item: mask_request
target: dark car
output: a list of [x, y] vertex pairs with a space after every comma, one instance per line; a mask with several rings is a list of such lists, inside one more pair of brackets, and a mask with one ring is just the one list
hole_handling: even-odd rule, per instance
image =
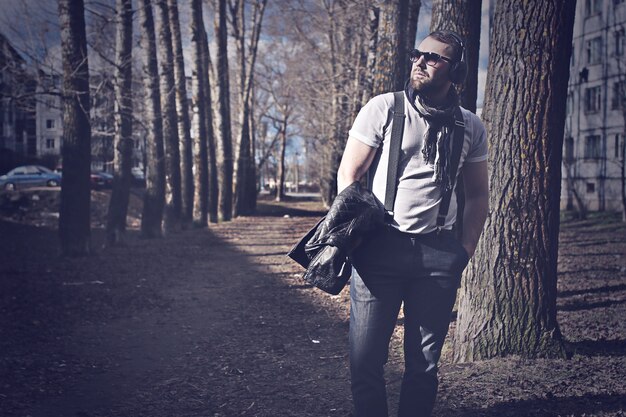
[[113, 180], [113, 175], [109, 174], [110, 173], [93, 171], [92, 170], [90, 179], [92, 188], [97, 189], [112, 188]]
[[55, 187], [61, 185], [61, 176], [46, 167], [38, 165], [27, 165], [15, 168], [4, 175], [0, 176], [0, 188], [7, 190], [13, 190], [31, 187], [44, 186]]

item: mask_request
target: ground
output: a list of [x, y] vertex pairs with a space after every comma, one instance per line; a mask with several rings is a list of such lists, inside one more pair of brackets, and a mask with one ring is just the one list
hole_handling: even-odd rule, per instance
[[[240, 218], [202, 230], [184, 230], [161, 239], [143, 240], [132, 227], [123, 246], [103, 249], [102, 219], [106, 210], [107, 192], [93, 192], [93, 255], [75, 259], [59, 258], [56, 230], [58, 191], [43, 189], [0, 197], [0, 415], [5, 416], [116, 416], [123, 417], [146, 416], [350, 416], [349, 372], [347, 367], [348, 289], [333, 297], [303, 284], [300, 267], [284, 257], [289, 248], [324, 213], [318, 202], [293, 200], [280, 204], [261, 200], [258, 215]], [[563, 360], [508, 357], [475, 363], [453, 364], [445, 349], [440, 371], [440, 394], [434, 416], [626, 416], [626, 323], [626, 227], [615, 217], [604, 215], [585, 221], [564, 220], [560, 237], [558, 319], [572, 358]], [[395, 408], [402, 369], [401, 320], [393, 337], [387, 372], [391, 409]], [[137, 226], [141, 202], [135, 195], [131, 203], [131, 225]]]

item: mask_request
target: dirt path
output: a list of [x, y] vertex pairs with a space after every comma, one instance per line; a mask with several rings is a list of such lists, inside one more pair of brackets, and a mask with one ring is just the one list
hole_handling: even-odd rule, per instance
[[[0, 385], [0, 415], [5, 416], [349, 416], [350, 407], [347, 362], [348, 291], [334, 298], [301, 284], [300, 270], [283, 256], [293, 242], [318, 220], [315, 205], [305, 203], [289, 211], [291, 217], [283, 217], [284, 207], [262, 206], [265, 216], [243, 218], [202, 231], [184, 231], [160, 240], [144, 241], [131, 234], [126, 247], [108, 249], [88, 258], [63, 261], [54, 256], [55, 231], [0, 221]], [[616, 223], [566, 223], [561, 238], [559, 321], [574, 353], [572, 360], [529, 360], [509, 358], [470, 364], [451, 364], [444, 356], [440, 399], [435, 416], [625, 416], [626, 325], [622, 322], [626, 312], [626, 228]], [[400, 378], [402, 326], [397, 327], [387, 372], [393, 410]], [[101, 241], [101, 232], [94, 232], [94, 242]]]

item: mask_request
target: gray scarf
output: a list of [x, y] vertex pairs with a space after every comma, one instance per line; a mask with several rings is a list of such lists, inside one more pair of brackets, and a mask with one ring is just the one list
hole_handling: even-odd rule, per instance
[[450, 174], [450, 158], [453, 140], [454, 124], [454, 113], [455, 109], [458, 105], [458, 96], [454, 88], [450, 88], [448, 95], [444, 103], [439, 106], [432, 106], [416, 91], [407, 83], [406, 91], [412, 104], [428, 124], [428, 128], [424, 136], [424, 144], [422, 150], [422, 154], [426, 162], [435, 165], [433, 177], [434, 182], [441, 186], [443, 191], [451, 189], [454, 181]]

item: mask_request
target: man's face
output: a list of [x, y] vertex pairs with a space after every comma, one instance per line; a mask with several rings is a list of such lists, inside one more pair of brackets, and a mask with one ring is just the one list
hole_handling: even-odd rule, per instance
[[[446, 95], [452, 83], [451, 82], [448, 74], [450, 63], [440, 59], [435, 66], [427, 65], [422, 56], [417, 61], [412, 64], [411, 75], [411, 84], [414, 89], [427, 96], [434, 98], [438, 98]], [[447, 44], [430, 37], [426, 37], [420, 44], [417, 49], [422, 52], [433, 52], [447, 58], [451, 59], [453, 55], [452, 47]]]

